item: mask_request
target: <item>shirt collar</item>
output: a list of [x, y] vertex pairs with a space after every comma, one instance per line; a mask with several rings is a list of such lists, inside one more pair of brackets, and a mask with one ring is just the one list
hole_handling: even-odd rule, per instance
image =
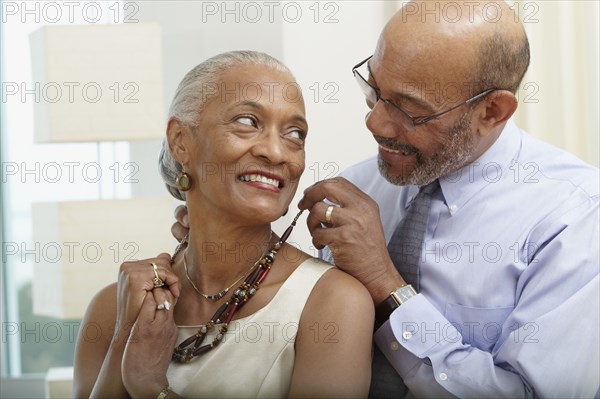
[[457, 212], [478, 192], [488, 185], [496, 182], [502, 178], [506, 173], [510, 173], [511, 161], [515, 159], [521, 142], [518, 138], [519, 130], [514, 122], [510, 119], [497, 139], [487, 151], [480, 156], [477, 160], [457, 171], [449, 174], [440, 178], [440, 183], [445, 202], [451, 215], [453, 215]]

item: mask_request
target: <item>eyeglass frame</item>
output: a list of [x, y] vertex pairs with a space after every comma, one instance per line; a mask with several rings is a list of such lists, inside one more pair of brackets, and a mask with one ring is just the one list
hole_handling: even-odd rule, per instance
[[368, 80], [363, 77], [357, 69], [370, 60], [374, 56], [372, 55], [360, 62], [352, 68], [352, 72], [355, 78], [357, 78], [357, 76], [374, 91], [377, 100], [373, 106], [380, 100], [394, 107], [407, 117], [413, 124], [413, 128], [436, 119], [466, 104], [469, 104], [483, 97], [492, 92], [501, 89], [495, 88], [491, 88], [484, 91], [449, 109], [429, 116], [421, 116], [413, 117], [392, 101], [381, 97], [380, 90], [369, 83]]

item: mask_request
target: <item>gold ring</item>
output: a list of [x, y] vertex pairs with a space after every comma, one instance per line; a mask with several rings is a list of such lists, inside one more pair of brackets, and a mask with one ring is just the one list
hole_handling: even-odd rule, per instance
[[335, 206], [331, 205], [327, 208], [325, 215], [325, 222], [329, 224], [333, 223], [332, 222], [331, 217]]
[[152, 281], [155, 288], [163, 287], [165, 284], [163, 280], [159, 277], [158, 272], [158, 268], [156, 264], [152, 262], [151, 265], [153, 267], [153, 271], [155, 276]]

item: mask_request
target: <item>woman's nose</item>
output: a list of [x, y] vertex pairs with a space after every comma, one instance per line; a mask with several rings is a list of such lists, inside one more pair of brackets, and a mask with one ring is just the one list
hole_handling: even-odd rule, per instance
[[279, 164], [284, 162], [287, 158], [283, 142], [278, 131], [274, 128], [270, 128], [265, 130], [259, 135], [258, 139], [252, 148], [252, 154], [256, 157], [264, 159], [273, 164]]

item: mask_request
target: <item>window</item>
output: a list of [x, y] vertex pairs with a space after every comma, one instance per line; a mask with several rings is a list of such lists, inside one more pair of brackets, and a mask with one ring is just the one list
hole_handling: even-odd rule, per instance
[[[119, 23], [115, 18], [123, 7], [122, 1], [95, 1], [61, 2], [37, 1], [28, 2], [2, 1], [2, 23], [1, 27], [2, 47], [1, 61], [2, 79], [2, 124], [1, 128], [2, 206], [2, 328], [1, 332], [2, 374], [6, 377], [17, 377], [30, 374], [46, 373], [49, 367], [71, 366], [80, 320], [66, 320], [34, 314], [32, 286], [34, 266], [41, 259], [52, 261], [68, 255], [70, 248], [62, 242], [35, 242], [32, 226], [32, 204], [39, 202], [52, 202], [106, 198], [124, 198], [130, 195], [130, 187], [114, 182], [115, 166], [126, 164], [129, 154], [128, 143], [34, 144], [34, 104], [53, 100], [62, 95], [81, 95], [76, 88], [70, 93], [66, 82], [32, 82], [32, 73], [29, 34], [46, 25], [104, 23]], [[61, 287], [56, 287], [59, 296]]]

